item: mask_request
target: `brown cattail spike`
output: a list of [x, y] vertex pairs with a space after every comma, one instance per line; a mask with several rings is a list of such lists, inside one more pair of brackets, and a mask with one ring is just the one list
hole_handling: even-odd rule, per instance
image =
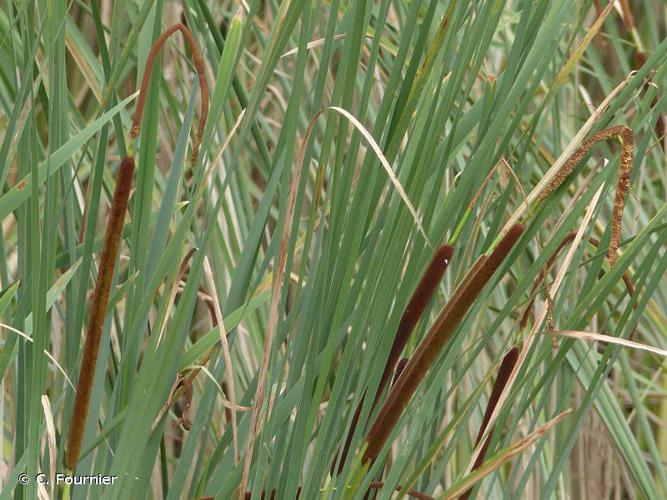
[[412, 296], [401, 318], [397, 331], [377, 392], [376, 400], [385, 387], [409, 339], [411, 334], [436, 290], [453, 255], [453, 248], [447, 244], [437, 250], [427, 269]]
[[[504, 357], [501, 363], [497, 377], [493, 386], [481, 425], [475, 443], [475, 447], [479, 444], [485, 432], [491, 417], [499, 401], [501, 395], [518, 360], [519, 350], [517, 347], [513, 347]], [[482, 464], [493, 434], [493, 429], [487, 437], [474, 463], [472, 470], [478, 469]], [[472, 492], [472, 487], [459, 497], [459, 500], [467, 500]]]
[[491, 416], [497, 405], [500, 397], [518, 360], [519, 352], [519, 347], [512, 347], [504, 357], [499, 368], [498, 374], [493, 386], [492, 390], [482, 422], [475, 443], [476, 446], [480, 441], [489, 423]]
[[647, 59], [645, 52], [638, 50], [637, 50], [634, 55], [634, 59], [635, 69], [637, 70], [639, 69], [646, 63]]
[[[388, 358], [375, 395], [372, 408], [374, 409], [395, 368], [401, 353], [407, 344], [411, 334], [436, 290], [453, 255], [453, 247], [446, 244], [437, 249], [421, 280], [417, 286], [400, 320]], [[340, 462], [339, 472], [341, 471], [348, 454], [354, 432], [361, 414], [364, 398], [362, 398], [356, 410], [344, 445]]]
[[89, 406], [102, 332], [109, 300], [110, 290], [127, 208], [132, 185], [135, 164], [132, 157], [126, 157], [122, 160], [116, 179], [116, 185], [111, 204], [103, 249], [99, 264], [99, 271], [93, 296], [90, 305], [90, 315], [79, 375], [76, 395], [69, 432], [66, 457], [66, 465], [68, 470], [72, 471], [78, 462]]
[[141, 124], [146, 95], [155, 60], [163, 44], [171, 35], [177, 31], [181, 31], [184, 38], [191, 51], [194, 65], [198, 75], [201, 97], [201, 109], [198, 127], [193, 146], [193, 162], [196, 161], [204, 130], [208, 115], [209, 103], [209, 91], [205, 73], [205, 66], [204, 59], [198, 46], [191, 32], [184, 24], [178, 23], [168, 28], [157, 38], [152, 47], [147, 58], [146, 65], [130, 134], [132, 138], [138, 137], [141, 128]]
[[611, 240], [608, 251], [608, 258], [610, 265], [614, 265], [617, 257], [616, 253], [620, 242], [622, 214], [624, 209], [625, 199], [629, 185], [633, 159], [633, 138], [631, 129], [624, 126], [614, 126], [597, 133], [585, 141], [563, 165], [551, 181], [540, 194], [540, 199], [546, 199], [560, 186], [576, 166], [596, 143], [615, 136], [620, 139], [622, 147], [619, 177], [615, 197], [611, 224], [612, 228]]
[[610, 265], [614, 265], [617, 258], [617, 252], [620, 241], [622, 220], [622, 216], [624, 208], [626, 195], [629, 187], [633, 160], [633, 152], [634, 146], [632, 132], [629, 128], [623, 127], [620, 135], [622, 147], [622, 151], [620, 161], [620, 170], [614, 202], [612, 217], [612, 224], [611, 239], [608, 251], [608, 258]]
[[366, 437], [367, 447], [363, 460], [365, 462], [376, 459], [418, 386], [450, 337], [466, 314], [488, 281], [518, 240], [524, 229], [523, 225], [518, 224], [511, 227], [490, 255], [480, 257], [481, 263], [476, 263], [445, 306], [426, 336], [409, 361], [395, 384]]

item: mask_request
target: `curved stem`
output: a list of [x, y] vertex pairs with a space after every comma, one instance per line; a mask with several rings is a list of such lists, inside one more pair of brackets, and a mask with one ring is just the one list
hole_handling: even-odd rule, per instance
[[190, 30], [183, 23], [177, 23], [164, 31], [155, 41], [148, 55], [134, 117], [130, 134], [132, 138], [138, 137], [141, 129], [141, 124], [147, 91], [156, 58], [165, 41], [176, 31], [180, 31], [191, 51], [194, 65], [198, 75], [201, 97], [201, 109], [198, 127], [193, 146], [193, 162], [196, 161], [204, 130], [208, 115], [209, 103], [209, 91], [205, 75], [205, 65], [203, 56]]

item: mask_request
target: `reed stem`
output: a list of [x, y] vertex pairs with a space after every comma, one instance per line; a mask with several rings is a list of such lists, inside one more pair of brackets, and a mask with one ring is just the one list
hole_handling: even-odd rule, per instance
[[192, 54], [193, 61], [198, 77], [201, 95], [201, 108], [198, 128], [193, 145], [193, 150], [192, 161], [195, 162], [198, 156], [199, 149], [208, 115], [209, 105], [209, 91], [205, 73], [205, 63], [201, 52], [190, 30], [183, 23], [178, 23], [166, 29], [156, 40], [151, 48], [147, 59], [132, 125], [130, 132], [130, 136], [134, 138], [138, 137], [141, 128], [141, 124], [147, 91], [156, 58], [165, 41], [176, 31], [180, 31]]

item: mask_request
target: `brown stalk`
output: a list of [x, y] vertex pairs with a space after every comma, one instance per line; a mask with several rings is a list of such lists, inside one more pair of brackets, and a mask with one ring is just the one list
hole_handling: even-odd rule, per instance
[[621, 9], [623, 13], [622, 17], [626, 28], [631, 33], [635, 28], [634, 16], [633, 15], [631, 9], [629, 5], [628, 0], [620, 0]]
[[135, 164], [132, 157], [125, 157], [122, 161], [118, 171], [115, 188], [110, 209], [102, 254], [100, 259], [99, 268], [95, 289], [90, 305], [90, 316], [81, 364], [67, 445], [66, 464], [68, 470], [73, 471], [79, 458], [86, 420], [88, 412], [100, 343], [107, 309], [115, 266], [133, 179]]
[[484, 287], [524, 231], [524, 225], [517, 224], [511, 227], [490, 255], [480, 257], [479, 261], [468, 274], [446, 305], [404, 369], [375, 420], [366, 438], [367, 446], [362, 462], [372, 461], [376, 459], [415, 391], [448, 340], [481, 292]]
[[[426, 307], [436, 290], [453, 255], [453, 248], [447, 244], [438, 248], [415, 290], [400, 320], [388, 358], [375, 395], [371, 411], [375, 408], [382, 393], [397, 365], [401, 353], [404, 349], [414, 328], [423, 314]], [[365, 397], [362, 397], [353, 417], [350, 429], [343, 447], [338, 473], [341, 472], [350, 448], [353, 435], [359, 420]], [[332, 467], [332, 471], [335, 470], [335, 462]]]
[[[213, 328], [217, 328], [219, 324], [219, 319], [218, 319], [213, 300], [206, 300], [205, 303], [208, 309], [210, 316]], [[224, 420], [225, 424], [229, 424], [232, 420], [232, 410], [225, 406], [224, 409]], [[221, 380], [220, 384], [224, 398], [228, 400], [229, 389], [227, 384], [223, 376], [223, 380]], [[209, 351], [201, 364], [207, 363], [210, 357], [211, 351]], [[210, 294], [204, 287], [200, 287], [200, 290], [202, 290], [210, 296]]]
[[166, 29], [156, 40], [150, 50], [146, 63], [135, 113], [130, 134], [132, 138], [137, 138], [140, 132], [143, 112], [148, 86], [156, 58], [165, 41], [176, 31], [180, 31], [191, 51], [194, 65], [198, 75], [201, 97], [201, 108], [198, 128], [193, 145], [193, 153], [192, 157], [193, 163], [197, 158], [208, 114], [209, 104], [209, 91], [205, 73], [205, 62], [200, 50], [190, 30], [183, 23], [177, 23]]
[[[596, 45], [598, 50], [603, 54], [608, 54], [608, 45], [603, 36], [600, 36], [599, 32], [598, 35], [594, 37], [594, 42]], [[601, 4], [600, 0], [594, 0], [594, 6], [595, 10], [596, 18], [599, 18], [602, 14], [604, 10]]]
[[[227, 424], [231, 423], [232, 419], [232, 412], [230, 408], [225, 407], [224, 410], [224, 420], [225, 424]], [[223, 395], [227, 400], [227, 394], [229, 394], [229, 389], [226, 382], [224, 380], [220, 383]]]
[[563, 165], [551, 181], [540, 194], [540, 199], [546, 199], [562, 184], [576, 166], [596, 143], [615, 136], [619, 138], [622, 146], [619, 175], [614, 202], [611, 224], [612, 228], [611, 239], [608, 250], [607, 257], [611, 266], [616, 263], [618, 246], [620, 241], [622, 216], [632, 168], [634, 146], [633, 141], [632, 130], [624, 126], [614, 126], [599, 132], [587, 139]]
[[[519, 350], [517, 347], [513, 347], [503, 358], [495, 381], [492, 390], [475, 443], [475, 447], [478, 446], [485, 432], [491, 417], [499, 401], [501, 395], [518, 360]], [[471, 470], [473, 471], [478, 468], [483, 464], [484, 458], [489, 446], [495, 429], [492, 429], [485, 440], [479, 453]], [[460, 500], [467, 500], [472, 492], [472, 487], [459, 497]]]

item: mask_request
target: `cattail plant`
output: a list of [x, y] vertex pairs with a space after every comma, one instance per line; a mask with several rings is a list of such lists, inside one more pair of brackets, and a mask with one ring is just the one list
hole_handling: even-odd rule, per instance
[[435, 361], [444, 346], [477, 298], [486, 284], [523, 233], [524, 225], [513, 225], [490, 254], [481, 256], [454, 293], [405, 367], [376, 418], [365, 440], [367, 445], [363, 458], [363, 463], [375, 461], [419, 384]]
[[[498, 374], [493, 386], [492, 390], [475, 442], [475, 447], [477, 447], [482, 439], [487, 428], [491, 417], [499, 401], [501, 395], [517, 362], [520, 348], [514, 347], [504, 356], [499, 369]], [[478, 454], [474, 464], [472, 470], [478, 469], [483, 464], [485, 456], [491, 441], [493, 433], [493, 428], [486, 438]], [[467, 500], [472, 492], [472, 487], [459, 497], [460, 500]]]
[[[407, 344], [411, 334], [436, 290], [453, 255], [453, 248], [447, 244], [437, 249], [422, 278], [416, 288], [400, 320], [389, 355], [384, 368], [373, 402], [371, 412], [375, 407], [392, 374], [394, 373], [395, 380], [405, 366], [404, 362], [401, 367], [399, 359], [401, 353]], [[341, 471], [350, 448], [352, 438], [359, 420], [364, 401], [363, 396], [353, 417], [348, 435], [344, 444], [338, 473]]]
[[[133, 156], [127, 156], [121, 161], [111, 205], [95, 289], [90, 304], [90, 315], [77, 386], [66, 450], [66, 466], [69, 471], [73, 471], [79, 459], [89, 407], [103, 328], [108, 306], [110, 291], [131, 190], [135, 166], [135, 162]], [[147, 61], [130, 135], [133, 139], [139, 136], [146, 94], [156, 56], [167, 38], [176, 31], [180, 30], [190, 49], [198, 75], [202, 100], [200, 121], [193, 146], [192, 161], [196, 161], [202, 136], [208, 113], [208, 88], [205, 76], [204, 59], [189, 29], [184, 24], [177, 24], [165, 30], [155, 42], [150, 50]]]
[[401, 318], [378, 388], [375, 399], [376, 402], [395, 369], [401, 354], [407, 344], [411, 334], [435, 292], [453, 255], [453, 247], [445, 244], [437, 250], [412, 296]]

